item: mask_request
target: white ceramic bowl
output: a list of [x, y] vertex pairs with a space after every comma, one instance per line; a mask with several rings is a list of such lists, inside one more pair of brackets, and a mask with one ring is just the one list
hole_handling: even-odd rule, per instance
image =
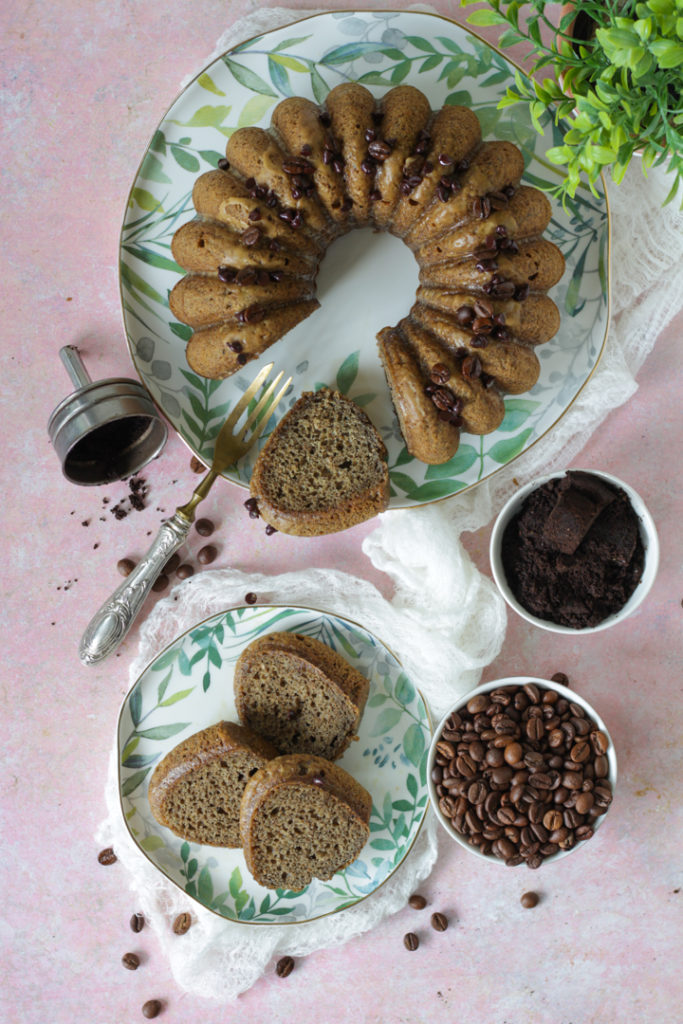
[[653, 519], [640, 495], [629, 484], [608, 473], [591, 469], [580, 470], [623, 490], [626, 494], [639, 520], [641, 537], [644, 549], [644, 564], [642, 576], [632, 595], [619, 611], [609, 616], [594, 627], [574, 628], [558, 624], [535, 616], [520, 604], [511, 589], [506, 578], [501, 555], [503, 535], [510, 520], [517, 514], [528, 495], [550, 480], [565, 477], [565, 471], [540, 477], [519, 489], [507, 502], [498, 515], [491, 534], [489, 552], [492, 574], [499, 590], [509, 607], [531, 624], [555, 633], [577, 635], [596, 633], [619, 623], [631, 615], [642, 602], [652, 587], [658, 570], [659, 560], [659, 544], [656, 528]]
[[[443, 717], [434, 731], [428, 754], [427, 781], [430, 799], [437, 818], [447, 834], [459, 845], [469, 852], [484, 860], [505, 866], [505, 862], [494, 854], [484, 853], [457, 832], [440, 808], [436, 785], [432, 777], [432, 771], [435, 766], [436, 747], [441, 737], [442, 731], [450, 715], [461, 710], [474, 697], [507, 686], [523, 686], [532, 682], [540, 689], [553, 690], [566, 699], [580, 706], [599, 730], [606, 734], [610, 743], [606, 754], [608, 761], [608, 780], [614, 794], [617, 780], [617, 760], [612, 739], [602, 718], [586, 700], [570, 689], [558, 683], [534, 677], [516, 676], [492, 681], [477, 687], [461, 698]], [[606, 813], [599, 816], [592, 825], [594, 835], [589, 839], [576, 842], [573, 847], [544, 857], [542, 865], [559, 860], [595, 841], [595, 835], [609, 812], [608, 807]]]

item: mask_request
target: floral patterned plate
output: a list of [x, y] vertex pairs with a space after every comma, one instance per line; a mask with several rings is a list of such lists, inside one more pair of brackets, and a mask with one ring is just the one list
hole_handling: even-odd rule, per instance
[[[198, 175], [216, 166], [231, 132], [242, 125], [268, 125], [273, 107], [284, 97], [297, 94], [322, 102], [330, 88], [343, 81], [359, 80], [378, 97], [400, 82], [413, 83], [427, 95], [434, 109], [444, 104], [465, 104], [476, 111], [485, 137], [511, 140], [522, 150], [526, 163], [525, 182], [543, 188], [555, 181], [558, 172], [543, 154], [560, 140], [548, 114], [541, 117], [546, 135], [536, 133], [525, 105], [496, 109], [516, 69], [500, 53], [463, 28], [438, 15], [419, 12], [364, 12], [322, 13], [248, 40], [214, 61], [185, 88], [155, 132], [131, 190], [121, 235], [120, 274], [124, 322], [133, 363], [150, 393], [192, 451], [206, 461], [211, 459], [214, 438], [227, 412], [256, 373], [254, 364], [223, 382], [203, 380], [188, 369], [183, 352], [191, 330], [173, 319], [166, 296], [182, 272], [169, 253], [173, 232], [194, 215], [190, 193]], [[555, 201], [547, 236], [562, 249], [568, 267], [552, 294], [562, 313], [562, 326], [556, 338], [538, 349], [541, 377], [530, 393], [506, 398], [506, 416], [497, 431], [483, 438], [464, 434], [457, 454], [446, 464], [428, 467], [408, 454], [403, 443], [376, 349], [375, 334], [382, 327], [394, 324], [408, 311], [417, 286], [417, 266], [409, 250], [389, 235], [357, 230], [334, 243], [323, 261], [317, 286], [322, 308], [260, 357], [295, 376], [289, 406], [303, 392], [325, 384], [340, 389], [366, 410], [384, 438], [389, 452], [391, 507], [406, 507], [444, 498], [484, 480], [543, 436], [562, 417], [592, 373], [603, 349], [608, 321], [608, 218], [606, 198], [581, 188], [565, 210]], [[256, 448], [226, 477], [246, 486], [257, 452]], [[288, 409], [283, 401], [277, 415]]]
[[[428, 803], [426, 768], [431, 728], [424, 701], [391, 652], [365, 629], [340, 617], [305, 608], [274, 606], [238, 607], [213, 616], [180, 636], [147, 667], [125, 698], [118, 724], [118, 753], [120, 799], [126, 824], [135, 842], [156, 867], [201, 905], [230, 920], [256, 924], [300, 923], [342, 910], [366, 898], [387, 880], [405, 858], [417, 837]], [[256, 638], [272, 631], [289, 631], [315, 637], [340, 653], [369, 679], [370, 691], [358, 738], [338, 762], [369, 791], [373, 799], [369, 840], [356, 862], [326, 882], [316, 880], [301, 892], [269, 890], [258, 885], [247, 870], [242, 851], [187, 843], [156, 822], [151, 812], [146, 791], [153, 768], [180, 740], [223, 719], [237, 721], [233, 693], [234, 665], [242, 650]]]

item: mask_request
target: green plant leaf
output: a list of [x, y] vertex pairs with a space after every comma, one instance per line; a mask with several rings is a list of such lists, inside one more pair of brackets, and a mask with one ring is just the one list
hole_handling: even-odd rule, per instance
[[194, 691], [194, 687], [179, 691], [163, 701], [160, 701], [159, 706], [166, 707], [176, 703], [184, 699]]
[[500, 425], [499, 430], [503, 432], [509, 432], [518, 429], [541, 403], [537, 401], [526, 399], [508, 398], [505, 403], [505, 415]]
[[412, 723], [406, 731], [404, 738], [404, 750], [407, 757], [415, 766], [419, 765], [425, 750], [425, 737], [423, 729], [416, 723]]
[[417, 501], [431, 501], [446, 497], [462, 489], [465, 485], [463, 481], [448, 479], [433, 480], [420, 486], [415, 487], [409, 492], [408, 497]]
[[199, 900], [206, 905], [210, 904], [213, 897], [213, 882], [209, 868], [206, 865], [201, 871], [198, 877], [198, 889], [197, 889]]
[[415, 689], [411, 681], [405, 673], [401, 672], [396, 682], [395, 689], [395, 696], [397, 701], [404, 706], [409, 704], [415, 699]]
[[513, 438], [502, 440], [493, 445], [487, 453], [492, 460], [500, 464], [505, 464], [514, 458], [523, 450], [527, 440], [533, 432], [532, 428], [529, 428]]
[[231, 106], [219, 105], [204, 105], [196, 110], [188, 122], [173, 122], [186, 127], [222, 127], [225, 123], [231, 110]]
[[140, 722], [142, 710], [142, 696], [140, 687], [136, 686], [131, 692], [128, 701], [128, 706], [132, 721], [134, 726], [137, 726]]
[[200, 87], [218, 96], [225, 96], [225, 93], [217, 87], [210, 75], [206, 71], [205, 73], [200, 74], [197, 80]]
[[347, 395], [357, 376], [359, 363], [360, 350], [357, 350], [349, 355], [340, 366], [336, 376], [336, 384], [339, 391]]
[[272, 106], [275, 101], [275, 97], [271, 95], [266, 95], [259, 93], [250, 98], [245, 104], [239, 116], [237, 124], [238, 127], [250, 126], [258, 123]]
[[163, 839], [159, 836], [153, 834], [145, 837], [139, 843], [140, 847], [147, 852], [153, 852], [165, 846]]
[[187, 728], [191, 723], [186, 722], [184, 723], [172, 723], [151, 727], [145, 730], [141, 730], [138, 735], [143, 738], [158, 741], [167, 739], [177, 734]]
[[131, 206], [134, 201], [140, 208], [149, 212], [163, 212], [163, 207], [154, 195], [148, 191], [138, 187], [131, 189]]
[[278, 91], [286, 96], [293, 96], [293, 91], [286, 68], [271, 57], [268, 57], [268, 68], [271, 80]]
[[357, 41], [359, 42], [347, 43], [335, 48], [325, 55], [318, 63], [328, 66], [333, 66], [349, 62], [368, 53], [383, 52], [385, 48], [383, 48], [381, 44], [367, 41]]
[[309, 70], [309, 66], [298, 59], [290, 56], [274, 52], [270, 54], [270, 59], [275, 62], [290, 70], [307, 73]]
[[390, 732], [398, 723], [402, 716], [402, 710], [393, 706], [382, 710], [375, 721], [371, 724], [370, 733], [371, 736], [383, 736]]
[[272, 87], [267, 83], [258, 75], [250, 69], [243, 66], [226, 56], [223, 59], [226, 65], [237, 82], [242, 85], [250, 91], [272, 96], [277, 98], [277, 93], [273, 91]]
[[150, 770], [149, 766], [145, 769], [135, 772], [124, 780], [121, 786], [121, 794], [124, 796], [128, 796], [144, 781]]
[[466, 472], [472, 466], [479, 456], [477, 450], [474, 446], [467, 444], [460, 444], [456, 454], [449, 460], [443, 464], [429, 466], [425, 474], [425, 479], [429, 480], [455, 477]]
[[229, 881], [229, 890], [233, 899], [236, 899], [243, 885], [243, 881], [239, 867], [235, 867], [232, 872]]

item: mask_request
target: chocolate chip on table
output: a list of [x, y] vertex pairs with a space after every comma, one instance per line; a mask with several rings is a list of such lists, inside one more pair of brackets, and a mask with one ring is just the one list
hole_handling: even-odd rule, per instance
[[147, 1019], [152, 1019], [158, 1016], [162, 1009], [162, 1005], [160, 1001], [156, 999], [152, 999], [145, 1002], [142, 1007], [142, 1014]]
[[413, 932], [409, 932], [404, 935], [403, 942], [407, 950], [411, 951], [415, 951], [419, 946], [419, 939], [417, 935]]
[[529, 891], [521, 895], [520, 902], [523, 907], [528, 909], [533, 908], [539, 903], [539, 897], [537, 893], [533, 891]]
[[410, 896], [408, 901], [409, 905], [414, 909], [420, 910], [425, 908], [427, 904], [427, 901], [425, 897], [419, 894], [414, 894]]
[[257, 602], [257, 596], [254, 592], [250, 592], [246, 594], [244, 599], [247, 604], [251, 605]]
[[182, 580], [186, 579], [194, 575], [194, 569], [189, 563], [185, 563], [180, 565], [176, 571], [176, 576]]
[[138, 933], [143, 929], [145, 923], [145, 919], [143, 913], [136, 913], [131, 916], [130, 921], [130, 927], [133, 932]]
[[296, 963], [291, 956], [284, 956], [278, 960], [275, 970], [277, 975], [284, 978], [290, 975]]
[[151, 589], [156, 593], [161, 592], [169, 587], [169, 577], [164, 573], [160, 573], [154, 582]]
[[117, 861], [117, 858], [112, 848], [108, 847], [100, 851], [98, 858], [99, 863], [103, 865], [110, 865]]
[[207, 537], [212, 535], [215, 528], [214, 524], [209, 518], [201, 518], [195, 523], [195, 528], [198, 534], [203, 537]]
[[204, 565], [211, 564], [216, 558], [218, 553], [215, 546], [209, 544], [201, 548], [197, 555], [197, 560]]
[[182, 912], [177, 915], [173, 923], [172, 928], [173, 932], [178, 935], [184, 935], [189, 929], [192, 923], [190, 914], [186, 912]]
[[140, 961], [139, 957], [136, 953], [128, 952], [122, 956], [122, 963], [125, 968], [129, 970], [135, 970], [139, 967]]
[[431, 915], [431, 925], [434, 930], [441, 932], [445, 931], [448, 926], [448, 919], [442, 912], [436, 912]]
[[116, 568], [120, 575], [127, 577], [133, 570], [136, 564], [131, 558], [122, 558], [117, 563]]

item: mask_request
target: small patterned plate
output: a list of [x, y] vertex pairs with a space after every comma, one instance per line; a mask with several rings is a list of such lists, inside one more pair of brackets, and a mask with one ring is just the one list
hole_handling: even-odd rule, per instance
[[[445, 104], [466, 104], [479, 116], [484, 137], [513, 141], [525, 155], [525, 183], [544, 188], [556, 183], [559, 172], [544, 156], [561, 139], [549, 113], [540, 117], [546, 134], [537, 134], [524, 104], [497, 109], [516, 69], [501, 53], [445, 17], [417, 11], [321, 13], [248, 40], [215, 60], [184, 89], [155, 132], [132, 187], [120, 239], [120, 277], [124, 324], [134, 366], [151, 395], [191, 450], [205, 461], [211, 460], [214, 439], [226, 414], [254, 376], [256, 364], [223, 381], [207, 381], [188, 370], [184, 346], [192, 331], [171, 316], [167, 294], [183, 273], [169, 253], [174, 230], [194, 216], [190, 193], [198, 175], [215, 167], [233, 130], [244, 125], [268, 126], [274, 105], [288, 95], [302, 95], [321, 103], [331, 88], [342, 81], [358, 80], [379, 97], [401, 81], [421, 88], [435, 110]], [[531, 446], [559, 421], [589, 379], [601, 355], [608, 324], [609, 223], [606, 198], [598, 182], [598, 197], [581, 187], [565, 209], [555, 200], [547, 237], [558, 245], [567, 260], [564, 277], [551, 293], [563, 316], [558, 336], [537, 350], [541, 366], [540, 380], [528, 394], [508, 397], [502, 426], [485, 438], [464, 434], [457, 454], [444, 465], [427, 466], [409, 455], [402, 440], [377, 351], [375, 333], [408, 313], [418, 282], [417, 265], [410, 251], [395, 238], [364, 228], [333, 242], [321, 265], [317, 288], [322, 307], [266, 352], [260, 362], [273, 360], [295, 379], [288, 403], [324, 384], [339, 389], [364, 408], [385, 440], [389, 455], [392, 508], [415, 506], [441, 499], [478, 484]], [[226, 477], [247, 486], [257, 450], [256, 446]], [[275, 424], [275, 416], [260, 441], [261, 446]], [[282, 416], [289, 406], [283, 401], [275, 415]]]
[[[180, 636], [147, 667], [126, 696], [120, 715], [118, 730], [118, 763], [121, 806], [129, 832], [142, 852], [164, 874], [201, 905], [230, 920], [253, 924], [301, 923], [339, 911], [360, 902], [385, 882], [408, 854], [420, 829], [428, 803], [426, 768], [431, 729], [425, 702], [392, 653], [377, 639], [361, 627], [345, 619], [311, 609], [276, 606], [237, 607], [211, 617]], [[242, 851], [187, 843], [156, 822], [151, 812], [146, 791], [155, 765], [182, 739], [223, 719], [237, 721], [233, 692], [234, 665], [242, 650], [256, 638], [272, 631], [291, 631], [314, 637], [336, 650], [368, 678], [371, 687], [358, 738], [338, 762], [368, 790], [373, 798], [369, 840], [356, 862], [326, 882], [316, 880], [300, 893], [263, 888], [255, 882], [246, 867]]]

